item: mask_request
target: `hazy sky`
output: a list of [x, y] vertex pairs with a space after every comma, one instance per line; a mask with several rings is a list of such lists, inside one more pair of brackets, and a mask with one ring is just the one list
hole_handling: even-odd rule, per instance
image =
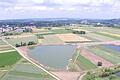
[[0, 19], [7, 19], [24, 18], [120, 18], [120, 0], [0, 0]]

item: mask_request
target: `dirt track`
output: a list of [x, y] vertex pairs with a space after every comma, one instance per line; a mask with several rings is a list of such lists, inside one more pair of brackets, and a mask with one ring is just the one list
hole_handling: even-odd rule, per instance
[[57, 76], [62, 80], [78, 80], [79, 76], [80, 76], [80, 72], [74, 72], [64, 71], [60, 71], [58, 72], [52, 72], [53, 74]]

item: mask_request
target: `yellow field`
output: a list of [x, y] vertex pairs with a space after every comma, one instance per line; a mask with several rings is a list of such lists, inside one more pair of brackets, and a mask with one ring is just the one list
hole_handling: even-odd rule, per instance
[[81, 37], [75, 34], [69, 33], [67, 34], [56, 34], [56, 36], [60, 39], [65, 42], [83, 42], [92, 41], [83, 37]]
[[43, 41], [43, 39], [38, 39], [38, 43], [42, 43]]
[[32, 32], [34, 33], [43, 32], [49, 32], [49, 30], [44, 28], [39, 29], [37, 28], [32, 28]]
[[120, 34], [115, 34], [107, 32], [100, 32], [106, 34], [113, 36], [120, 37]]

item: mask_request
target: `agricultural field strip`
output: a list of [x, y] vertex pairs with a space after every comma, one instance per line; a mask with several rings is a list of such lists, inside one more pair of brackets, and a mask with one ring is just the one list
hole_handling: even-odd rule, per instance
[[[97, 68], [94, 64], [87, 59], [82, 56], [81, 56], [79, 51], [78, 51], [73, 55], [73, 59], [76, 59], [76, 56], [78, 56], [76, 62], [79, 67], [84, 70], [87, 70]], [[80, 55], [77, 55], [78, 54]]]
[[85, 47], [90, 46], [98, 45], [105, 44], [113, 44], [120, 43], [120, 40], [117, 40], [113, 41], [108, 41], [96, 42], [83, 43], [77, 43], [78, 46], [87, 46]]
[[[10, 70], [9, 75], [16, 75], [14, 76], [18, 75], [16, 76], [22, 76], [31, 77], [38, 78], [45, 77], [45, 74], [44, 77], [41, 73], [37, 74], [39, 73], [34, 73], [30, 72], [32, 73], [27, 72], [15, 71], [11, 71]], [[48, 76], [47, 74], [46, 77]]]
[[29, 63], [25, 64], [19, 63], [20, 64], [16, 64], [16, 66], [14, 70], [14, 71], [18, 71], [30, 73], [33, 72], [31, 73], [36, 73], [45, 72], [41, 70], [37, 67], [31, 64], [32, 63], [28, 64]]
[[112, 49], [108, 48], [107, 47], [98, 45], [98, 46], [95, 47], [98, 48], [107, 52], [108, 52], [108, 55], [111, 55], [119, 57], [120, 56], [119, 52]]
[[0, 71], [0, 80], [5, 76], [8, 70], [5, 71], [1, 70]]
[[90, 40], [89, 40], [83, 37], [81, 37], [77, 35], [72, 33], [67, 33], [69, 34], [57, 34], [55, 35], [63, 41], [66, 42], [73, 42], [82, 41], [80, 42], [85, 41], [92, 41]]
[[0, 41], [0, 45], [6, 45], [6, 43], [4, 43], [1, 39]]
[[[0, 68], [0, 72], [3, 72], [1, 73], [3, 74], [0, 73], [0, 79], [4, 77], [6, 74], [7, 73], [10, 71], [8, 70], [12, 68], [10, 67], [13, 63], [14, 64], [15, 61], [16, 63], [15, 58], [12, 58], [17, 56], [11, 56], [16, 54], [11, 52], [15, 52], [15, 50], [13, 51], [14, 50], [11, 51], [3, 51], [1, 55], [0, 53], [0, 65], [2, 66], [6, 66], [3, 68], [4, 67]], [[9, 64], [10, 66], [8, 66]], [[8, 58], [9, 58], [9, 59], [8, 60]]]
[[112, 55], [119, 56], [120, 56], [120, 53], [119, 52], [114, 50], [101, 45], [99, 46], [97, 46], [97, 47], [106, 51], [112, 54]]
[[1, 47], [0, 52], [2, 51], [13, 50], [12, 48], [2, 48]]
[[43, 43], [62, 43], [64, 42], [55, 35], [46, 35], [44, 38]]
[[[40, 79], [40, 78], [52, 78], [51, 76], [48, 76], [48, 74], [45, 73], [44, 71], [43, 71], [42, 70], [40, 71], [40, 69], [34, 66], [32, 64], [22, 64], [20, 62], [17, 62], [13, 68], [7, 73], [6, 76], [3, 78], [7, 77], [10, 78], [12, 75], [14, 79], [14, 77], [21, 77], [22, 80], [22, 77], [28, 78], [27, 79], [33, 79], [34, 80], [34, 79]], [[26, 66], [26, 69], [22, 70], [22, 68], [24, 68], [25, 67], [25, 65], [28, 65]], [[31, 71], [31, 69], [34, 69]], [[42, 71], [42, 74], [41, 74], [41, 71]], [[37, 70], [35, 70], [36, 68]], [[26, 70], [28, 71], [26, 72]], [[33, 71], [35, 72], [33, 73]], [[36, 71], [38, 71], [36, 72]], [[43, 76], [43, 75], [45, 75]], [[20, 67], [21, 66], [21, 67]], [[23, 67], [22, 66], [23, 66]], [[21, 67], [22, 67], [22, 68]], [[21, 69], [20, 68], [21, 68]], [[30, 68], [30, 69], [29, 68]], [[21, 70], [22, 70], [22, 71]], [[30, 71], [29, 70], [30, 70]], [[35, 70], [35, 71], [34, 70]], [[4, 80], [4, 79], [3, 80]]]
[[80, 72], [76, 72], [72, 71], [74, 72], [64, 71], [60, 71], [56, 72], [57, 71], [53, 72], [52, 73], [60, 77], [61, 80], [77, 80], [80, 75], [81, 75]]
[[10, 50], [8, 50], [0, 51], [0, 53], [4, 53], [16, 51], [17, 50], [12, 49]]
[[31, 34], [27, 34], [15, 35], [6, 36], [13, 39], [20, 38], [33, 37], [35, 37], [35, 35], [34, 35], [30, 33]]
[[5, 45], [0, 45], [0, 49], [2, 47], [11, 47], [9, 45], [3, 44]]
[[6, 41], [13, 45], [20, 44], [22, 43], [20, 42], [27, 43], [31, 41], [35, 41], [33, 42], [38, 43], [38, 41], [37, 36], [33, 35], [35, 36], [27, 36], [27, 35], [23, 37], [13, 38], [9, 39], [5, 39]]
[[94, 32], [93, 32], [89, 34], [89, 36], [96, 39], [100, 41], [111, 41], [116, 40], [116, 39], [106, 36], [98, 34]]
[[120, 39], [120, 35], [116, 34], [109, 33], [105, 32], [93, 32], [96, 34], [101, 35], [112, 38], [118, 40]]
[[0, 45], [0, 51], [1, 51], [9, 50], [14, 49], [8, 45]]
[[[56, 80], [52, 78], [38, 78], [32, 77], [20, 76], [8, 75], [8, 77], [7, 75], [5, 79], [1, 79], [3, 80]], [[6, 78], [7, 78], [8, 79], [6, 79]]]
[[[117, 40], [113, 38], [113, 36], [118, 37], [119, 34], [120, 36], [119, 30], [117, 29], [112, 28], [108, 28], [100, 27], [96, 29], [97, 28], [91, 27], [85, 27], [81, 28], [83, 29], [91, 31], [88, 33], [95, 33], [99, 28], [99, 31], [104, 32], [108, 35], [110, 36], [105, 36], [106, 39], [107, 37], [109, 41], [109, 37], [111, 41], [112, 39], [115, 40]], [[104, 37], [104, 35], [102, 36]], [[114, 32], [115, 32], [115, 33], [114, 34]], [[99, 35], [100, 35], [100, 34], [99, 33]], [[92, 35], [92, 37], [93, 37], [93, 36]], [[112, 37], [111, 38], [111, 36], [112, 36]], [[104, 39], [105, 38], [103, 38], [103, 39]]]
[[[5, 80], [4, 79], [9, 73], [11, 71], [15, 68], [15, 63], [12, 68], [10, 68], [7, 72], [1, 79], [1, 80]], [[16, 62], [17, 65], [18, 62], [20, 61]]]
[[120, 34], [115, 34], [107, 32], [100, 32], [106, 34], [113, 36], [120, 37]]
[[59, 34], [69, 33], [72, 33], [72, 30], [60, 29], [56, 29], [54, 30], [50, 30], [54, 33]]
[[116, 34], [120, 34], [120, 30], [117, 28], [104, 27], [96, 27], [98, 28], [94, 27], [81, 27], [81, 29], [83, 29], [87, 30], [91, 32], [95, 32], [99, 30], [100, 31], [108, 32], [111, 33]]
[[103, 32], [101, 31], [113, 34], [120, 34], [120, 30], [117, 28], [112, 28], [108, 27], [110, 28], [104, 27], [99, 31]]
[[114, 65], [110, 62], [108, 61], [107, 61], [99, 56], [95, 55], [91, 53], [86, 50], [82, 50], [81, 53], [81, 55], [85, 57], [85, 58], [89, 60], [94, 64], [97, 66], [98, 61], [99, 62], [102, 62], [103, 63], [102, 67], [109, 67]]
[[113, 63], [113, 64], [117, 64], [120, 63], [119, 60], [120, 62], [120, 57], [119, 57], [108, 52], [104, 50], [100, 49], [96, 47], [90, 47], [86, 49], [88, 49], [88, 50], [96, 55], [101, 57]]
[[[8, 75], [5, 77], [1, 79], [4, 80], [45, 80], [41, 78], [28, 77], [24, 76], [11, 75]], [[52, 80], [52, 79], [51, 78], [51, 80]]]
[[16, 51], [12, 51], [14, 52], [8, 52], [0, 54], [0, 65], [3, 66], [10, 66], [16, 63], [21, 57]]
[[77, 60], [77, 64], [80, 68], [84, 70], [88, 70], [92, 69], [97, 68], [94, 64], [85, 58], [83, 56], [79, 55]]
[[85, 37], [87, 39], [88, 39], [94, 42], [97, 41], [101, 41], [97, 39], [92, 37], [88, 34], [84, 34], [86, 35], [80, 35], [78, 36]]

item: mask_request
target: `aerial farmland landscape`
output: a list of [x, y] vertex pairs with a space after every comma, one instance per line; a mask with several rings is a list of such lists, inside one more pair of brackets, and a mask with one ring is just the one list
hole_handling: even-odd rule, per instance
[[120, 9], [119, 11], [120, 5], [120, 0], [0, 0], [0, 80], [120, 80]]
[[84, 25], [80, 24], [82, 25], [71, 26], [51, 27], [45, 27], [39, 28], [31, 27], [32, 31], [30, 32], [23, 32], [18, 35], [10, 35], [4, 36], [5, 33], [1, 33], [0, 48], [0, 79], [3, 80], [17, 80], [15, 79], [22, 80], [20, 79], [27, 80], [95, 80], [110, 80], [110, 78], [114, 78], [111, 80], [119, 80], [120, 78], [119, 74], [120, 70], [120, 40], [119, 42], [120, 36], [120, 32], [119, 28], [107, 27], [94, 27], [90, 25]]

